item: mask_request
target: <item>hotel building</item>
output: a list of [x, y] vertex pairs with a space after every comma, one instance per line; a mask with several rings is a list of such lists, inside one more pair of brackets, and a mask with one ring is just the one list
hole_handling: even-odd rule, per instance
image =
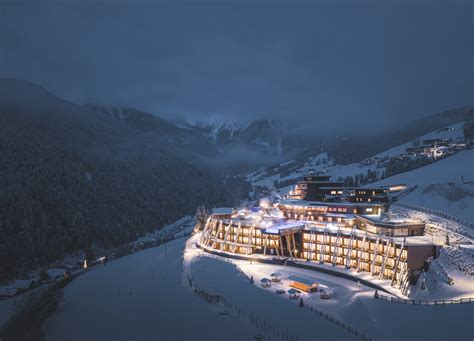
[[424, 235], [425, 224], [421, 222], [403, 220], [387, 213], [391, 199], [405, 189], [405, 185], [373, 188], [344, 187], [344, 183], [331, 181], [329, 176], [309, 175], [296, 185], [287, 197], [268, 208], [254, 208], [234, 210], [231, 216], [217, 212], [209, 218], [203, 230], [199, 243], [204, 247], [219, 251], [249, 255], [258, 254], [271, 257], [286, 258], [298, 261], [309, 261], [368, 272], [375, 278], [388, 280], [406, 294], [410, 283], [415, 283], [428, 258], [438, 256], [440, 247]]

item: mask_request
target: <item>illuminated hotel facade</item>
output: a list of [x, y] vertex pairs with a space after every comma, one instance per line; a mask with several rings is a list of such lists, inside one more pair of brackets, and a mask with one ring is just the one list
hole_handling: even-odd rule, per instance
[[391, 197], [405, 189], [403, 185], [371, 189], [345, 187], [339, 182], [331, 182], [327, 176], [316, 176], [312, 175], [299, 182], [286, 198], [281, 200], [272, 207], [244, 209], [232, 212], [214, 213], [208, 220], [202, 232], [199, 244], [205, 248], [223, 252], [247, 255], [258, 254], [271, 257], [286, 258], [298, 261], [309, 261], [354, 269], [370, 273], [375, 278], [389, 280], [391, 284], [406, 293], [410, 284], [415, 282], [427, 259], [438, 256], [440, 247], [424, 236], [425, 223], [396, 219], [387, 213]]

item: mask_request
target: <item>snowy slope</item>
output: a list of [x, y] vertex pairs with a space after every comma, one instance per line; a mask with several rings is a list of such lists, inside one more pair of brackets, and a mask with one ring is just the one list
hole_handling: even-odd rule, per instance
[[[310, 278], [333, 289], [335, 295], [329, 300], [320, 300], [318, 293], [302, 294], [305, 304], [316, 308], [337, 318], [367, 334], [374, 340], [460, 340], [469, 339], [474, 333], [474, 326], [466, 323], [466, 317], [474, 315], [474, 304], [459, 304], [443, 306], [416, 306], [392, 303], [374, 299], [374, 289], [363, 286], [359, 287], [357, 283], [336, 277], [308, 270], [283, 266], [236, 261], [232, 261], [249, 276], [254, 276], [255, 285], [249, 285], [248, 281], [236, 271], [226, 258], [225, 262], [214, 256], [202, 255], [191, 265], [197, 284], [223, 294], [232, 302], [244, 305], [253, 311], [256, 316], [262, 316], [273, 325], [286, 327], [291, 335], [298, 335], [300, 340], [346, 340], [351, 338], [351, 334], [347, 333], [342, 336], [332, 329], [332, 325], [327, 323], [316, 314], [312, 313], [308, 316], [305, 310], [297, 307], [297, 302], [288, 299], [288, 295], [276, 295], [275, 289], [288, 289], [287, 275], [295, 275]], [[275, 272], [281, 272], [283, 280], [282, 284], [273, 283], [271, 288], [264, 289], [259, 286], [260, 280]], [[451, 290], [450, 295], [459, 295], [455, 290]], [[425, 327], [429, 322], [429, 328]]]
[[228, 335], [228, 340], [245, 340], [251, 337], [223, 317], [210, 310], [207, 304], [190, 290], [181, 285], [182, 253], [185, 239], [179, 239], [163, 246], [146, 250], [114, 261], [105, 266], [94, 269], [73, 281], [65, 290], [64, 299], [59, 308], [45, 324], [44, 328], [47, 340], [201, 340], [213, 340], [218, 335]]
[[402, 203], [426, 207], [442, 211], [469, 221], [474, 223], [474, 183], [470, 184], [463, 184], [461, 178], [463, 175], [465, 181], [474, 181], [474, 149], [462, 151], [454, 155], [429, 165], [409, 172], [401, 173], [372, 184], [369, 186], [374, 186], [397, 183], [405, 183], [411, 186], [417, 186], [416, 190], [401, 199]]
[[[419, 138], [421, 144], [424, 140], [435, 139], [446, 139], [450, 138], [455, 141], [462, 139], [464, 135], [463, 129], [464, 121], [450, 126], [445, 130], [437, 130], [424, 135]], [[407, 148], [413, 147], [412, 143], [413, 141], [408, 142], [400, 145], [387, 150], [374, 156], [377, 157], [391, 157], [399, 155], [405, 152]]]
[[[233, 316], [222, 315], [189, 289], [182, 271], [183, 255], [185, 240], [179, 239], [163, 246], [146, 250], [112, 262], [105, 266], [92, 270], [72, 282], [65, 290], [64, 300], [57, 311], [45, 324], [46, 340], [149, 340], [250, 340], [256, 333], [248, 324], [236, 324]], [[199, 258], [192, 261], [192, 274], [198, 287], [214, 294], [220, 294], [238, 307], [242, 315], [258, 317], [267, 321], [281, 332], [290, 330], [290, 335], [301, 335], [300, 340], [312, 340], [314, 335], [320, 335], [326, 340], [356, 340], [349, 333], [308, 311], [300, 309], [294, 304], [290, 305], [249, 285], [248, 281], [238, 275], [225, 263], [219, 262], [209, 263]]]
[[[306, 309], [299, 308], [297, 302], [288, 299], [287, 295], [276, 295], [273, 289], [263, 289], [258, 286], [260, 278], [278, 270], [285, 276], [292, 273], [309, 276], [335, 290], [334, 298], [324, 302], [315, 294], [303, 294], [304, 301], [361, 330], [376, 340], [460, 340], [469, 339], [474, 333], [474, 326], [466, 323], [466, 317], [474, 315], [474, 304], [462, 304], [428, 307], [397, 304], [373, 299], [373, 290], [346, 280], [306, 270], [281, 266], [241, 263], [240, 269], [255, 277], [255, 285], [251, 285], [245, 277], [229, 262], [207, 257], [202, 251], [192, 246], [199, 234], [187, 241], [180, 239], [156, 248], [149, 249], [112, 262], [105, 266], [94, 269], [75, 280], [65, 289], [64, 301], [44, 326], [46, 340], [217, 340], [249, 340], [256, 334], [254, 326], [242, 322], [247, 317], [254, 322], [258, 320], [262, 329], [294, 336], [298, 336], [298, 340], [356, 340], [354, 336], [335, 324]], [[183, 279], [183, 272], [188, 266], [196, 286], [223, 297], [233, 306], [238, 308], [239, 312], [215, 309], [190, 290]], [[431, 328], [421, 328], [429, 322]], [[281, 286], [288, 289], [286, 281]], [[265, 328], [260, 324], [265, 320]], [[183, 250], [185, 265], [183, 269]]]

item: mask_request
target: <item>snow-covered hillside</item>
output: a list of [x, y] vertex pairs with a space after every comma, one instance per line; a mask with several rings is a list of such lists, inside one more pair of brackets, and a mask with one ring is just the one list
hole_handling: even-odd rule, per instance
[[[418, 186], [415, 190], [403, 197], [400, 201], [407, 204], [431, 208], [437, 210], [443, 211], [450, 214], [464, 219], [474, 223], [474, 149], [462, 151], [454, 155], [429, 165], [409, 172], [401, 173], [369, 185], [374, 186], [397, 183], [405, 183], [410, 186]], [[463, 183], [462, 176], [465, 182], [472, 182], [470, 183]]]
[[[292, 274], [304, 275], [334, 289], [334, 298], [322, 301], [317, 294], [302, 294], [305, 304], [321, 310], [378, 340], [444, 340], [448, 338], [465, 339], [471, 336], [474, 331], [472, 326], [465, 323], [465, 317], [474, 314], [474, 304], [459, 304], [429, 307], [397, 304], [373, 299], [374, 290], [347, 280], [306, 270], [289, 267], [263, 264], [250, 264], [244, 261], [237, 261], [238, 267], [219, 257], [206, 254], [193, 245], [199, 234], [187, 240], [180, 239], [159, 247], [146, 250], [118, 260], [90, 271], [72, 282], [65, 290], [64, 299], [59, 308], [45, 324], [46, 340], [149, 340], [153, 339], [176, 340], [248, 340], [257, 335], [274, 339], [296, 338], [301, 341], [318, 339], [331, 340], [354, 340], [358, 338], [336, 324], [307, 309], [299, 308], [297, 300], [289, 300], [287, 295], [277, 295], [274, 287], [267, 289], [259, 288], [260, 279], [277, 270], [285, 277]], [[208, 303], [188, 287], [185, 274], [192, 276], [194, 286], [209, 293], [220, 295], [220, 303]], [[255, 284], [251, 285], [242, 272], [254, 276]], [[428, 321], [433, 325], [429, 328], [419, 328]], [[284, 279], [282, 284], [273, 284], [287, 289], [287, 284]]]
[[[317, 294], [304, 294], [304, 301], [358, 329], [367, 334], [374, 340], [461, 340], [471, 335], [474, 331], [472, 325], [466, 325], [465, 317], [474, 314], [474, 305], [468, 304], [464, 305], [460, 304], [445, 306], [433, 306], [427, 307], [397, 304], [374, 299], [374, 290], [363, 286], [359, 289], [357, 283], [333, 277], [332, 280], [338, 283], [333, 299], [325, 301], [320, 299]], [[231, 301], [244, 303], [256, 313], [265, 317], [276, 324], [287, 327], [289, 332], [300, 336], [300, 340], [350, 340], [352, 335], [346, 332], [341, 335], [344, 330], [334, 329], [332, 325], [316, 314], [310, 313], [298, 307], [297, 302], [288, 299], [287, 295], [275, 295], [275, 286], [269, 289], [262, 289], [251, 286], [239, 276], [235, 269], [226, 263], [204, 257], [195, 265], [196, 273], [196, 281], [202, 285], [206, 284], [214, 288], [227, 288], [226, 293]], [[279, 268], [269, 265], [254, 264], [257, 268], [253, 273], [260, 272], [260, 276], [254, 276], [256, 283], [264, 276]], [[319, 282], [324, 275], [315, 272], [304, 275]], [[296, 273], [297, 269], [283, 267], [288, 273]], [[422, 328], [427, 322], [431, 323], [429, 328]], [[211, 277], [214, 272], [219, 272], [219, 276]], [[277, 287], [288, 288], [284, 284]]]
[[106, 266], [94, 269], [73, 281], [65, 290], [64, 299], [59, 308], [45, 324], [44, 328], [47, 340], [190, 340], [213, 340], [218, 335], [227, 335], [229, 340], [248, 340], [250, 336], [226, 319], [208, 308], [208, 304], [181, 284], [182, 255], [184, 239], [180, 239], [163, 246], [146, 250], [111, 262]]
[[424, 135], [419, 138], [419, 141], [414, 140], [400, 145], [387, 150], [374, 156], [374, 157], [391, 157], [399, 155], [403, 153], [408, 148], [412, 147], [413, 143], [422, 142], [423, 140], [436, 139], [451, 139], [455, 141], [463, 138], [463, 127], [464, 121], [447, 127], [444, 129], [439, 129]]
[[[305, 175], [311, 172], [318, 173], [323, 173], [331, 176], [335, 179], [350, 176], [355, 176], [359, 174], [366, 174], [370, 171], [374, 172], [380, 177], [385, 169], [377, 162], [380, 160], [401, 155], [405, 153], [407, 149], [425, 140], [442, 139], [451, 139], [454, 141], [459, 141], [463, 139], [463, 122], [449, 126], [443, 129], [439, 129], [419, 137], [419, 138], [397, 146], [373, 156], [361, 162], [344, 165], [335, 164], [332, 158], [327, 153], [322, 152], [305, 160], [302, 165], [293, 160], [279, 164], [279, 166], [271, 168], [261, 168], [247, 175], [248, 181], [255, 187], [265, 187], [274, 192], [280, 194], [286, 194], [291, 187], [290, 182], [294, 183]], [[275, 189], [275, 183], [285, 185]]]
[[[337, 332], [318, 315], [313, 313], [308, 316], [305, 310], [298, 307], [297, 302], [288, 299], [287, 295], [276, 295], [275, 289], [289, 289], [287, 277], [291, 275], [303, 276], [330, 288], [335, 293], [330, 300], [322, 300], [317, 293], [301, 293], [305, 304], [321, 310], [369, 335], [373, 340], [461, 340], [468, 337], [474, 333], [474, 326], [465, 324], [465, 317], [474, 314], [474, 304], [457, 304], [442, 306], [420, 306], [399, 304], [373, 299], [374, 289], [356, 283], [345, 279], [308, 270], [276, 265], [253, 263], [247, 261], [223, 259], [217, 256], [205, 254], [200, 251], [196, 251], [191, 267], [197, 285], [207, 288], [226, 297], [231, 303], [244, 305], [257, 316], [262, 316], [273, 324], [286, 327], [290, 334], [299, 336], [299, 340], [347, 340], [352, 336], [347, 332], [341, 336]], [[282, 277], [282, 283], [273, 283], [270, 288], [260, 288], [260, 280], [278, 271]], [[235, 265], [248, 276], [253, 276], [256, 285], [251, 285], [230, 263]], [[452, 289], [449, 293], [450, 297], [466, 294]], [[446, 284], [438, 283], [438, 286], [451, 288]], [[429, 328], [422, 328], [427, 322], [431, 323]], [[426, 298], [435, 299], [431, 296]]]
[[[182, 238], [162, 246], [150, 249], [122, 258], [90, 271], [73, 281], [65, 290], [64, 299], [59, 308], [45, 324], [46, 340], [215, 340], [219, 339], [232, 340], [251, 340], [257, 332], [249, 322], [258, 317], [279, 333], [288, 332], [288, 334], [301, 336], [300, 340], [312, 340], [314, 335], [318, 335], [327, 340], [356, 340], [350, 334], [333, 324], [306, 310], [299, 309], [296, 304], [289, 304], [263, 292], [254, 286], [250, 286], [247, 280], [240, 276], [225, 263], [210, 264], [193, 259], [191, 264], [192, 274], [198, 287], [214, 294], [220, 294], [239, 309], [239, 315], [235, 316], [217, 306], [209, 304], [190, 289], [183, 273], [183, 255], [186, 240]], [[295, 324], [285, 322], [289, 316], [295, 317]]]

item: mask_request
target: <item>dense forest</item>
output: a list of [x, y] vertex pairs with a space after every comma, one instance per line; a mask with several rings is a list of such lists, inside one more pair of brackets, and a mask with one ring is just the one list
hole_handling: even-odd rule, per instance
[[192, 165], [170, 152], [152, 135], [133, 131], [112, 117], [62, 101], [32, 86], [10, 84], [9, 89], [1, 88], [0, 110], [0, 282], [30, 270], [40, 267], [69, 253], [93, 248], [118, 246], [135, 239], [146, 232], [158, 228], [187, 214], [192, 214], [199, 205], [232, 205], [248, 193], [245, 182], [238, 178], [223, 179], [205, 169]]

